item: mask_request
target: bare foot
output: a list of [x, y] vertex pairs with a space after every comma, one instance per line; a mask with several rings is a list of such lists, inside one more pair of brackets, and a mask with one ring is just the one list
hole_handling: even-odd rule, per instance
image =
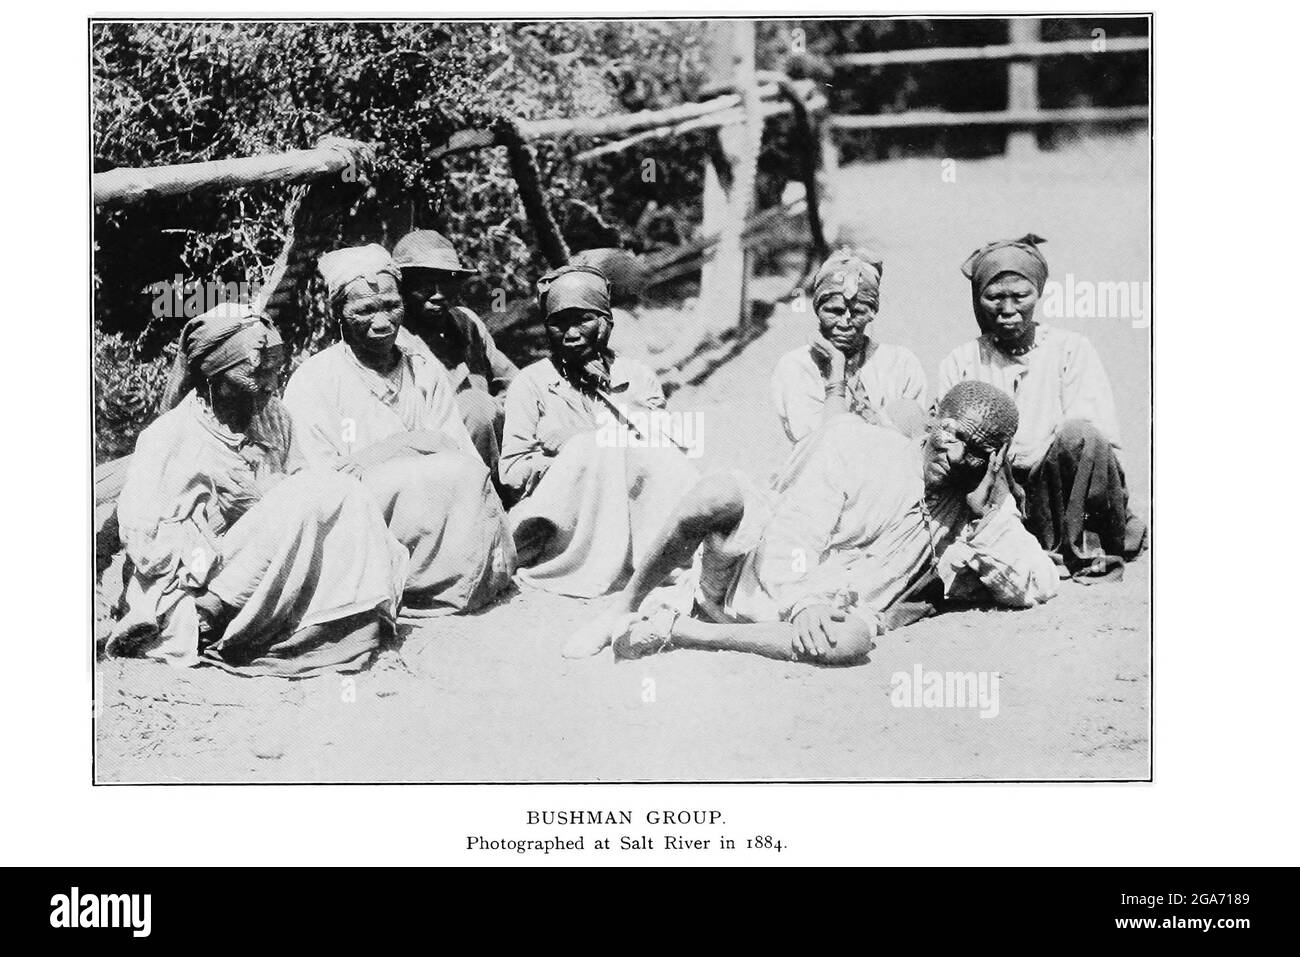
[[625, 632], [640, 617], [635, 614], [606, 613], [600, 615], [594, 620], [578, 629], [565, 643], [562, 653], [566, 658], [584, 658], [593, 656], [599, 653]]
[[678, 617], [678, 612], [670, 606], [664, 606], [655, 610], [650, 616], [638, 619], [613, 640], [613, 653], [616, 661], [631, 660], [663, 652], [672, 649], [673, 628]]

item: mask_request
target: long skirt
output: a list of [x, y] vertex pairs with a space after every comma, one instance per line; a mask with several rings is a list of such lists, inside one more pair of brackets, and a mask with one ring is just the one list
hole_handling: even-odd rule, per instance
[[194, 596], [175, 580], [145, 582], [134, 576], [127, 586], [127, 613], [114, 636], [130, 637], [134, 652], [184, 665], [211, 664], [240, 674], [304, 677], [322, 673], [357, 671], [368, 665], [384, 634], [392, 629], [408, 559], [404, 549], [388, 532], [372, 500], [358, 482], [330, 472], [305, 472], [286, 478], [244, 514], [219, 541], [220, 560], [207, 589], [237, 611], [212, 642], [201, 648]]
[[1124, 561], [1135, 557], [1147, 546], [1147, 526], [1130, 512], [1124, 473], [1108, 440], [1089, 421], [1072, 419], [1063, 424], [1043, 460], [1030, 470], [1015, 469], [1015, 478], [1023, 491], [1026, 525], [1043, 547], [1071, 576], [1082, 578], [1120, 575]]
[[509, 513], [520, 564], [519, 583], [561, 595], [591, 597], [606, 594], [622, 587], [677, 503], [700, 478], [697, 469], [679, 450], [669, 447], [626, 447], [600, 444], [599, 433], [584, 433], [567, 441], [533, 492]]
[[362, 482], [374, 498], [392, 534], [406, 547], [411, 558], [401, 610], [402, 617], [421, 618], [472, 611], [492, 601], [508, 586], [516, 562], [503, 508], [491, 484], [488, 468], [474, 456], [451, 451], [428, 455], [412, 455], [390, 459], [365, 471]]

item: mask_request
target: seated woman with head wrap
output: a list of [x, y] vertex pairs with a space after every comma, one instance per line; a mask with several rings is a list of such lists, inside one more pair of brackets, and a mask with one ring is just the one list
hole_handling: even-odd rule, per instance
[[[738, 651], [829, 666], [865, 663], [876, 636], [934, 611], [925, 598], [932, 588], [953, 599], [990, 601], [1022, 609], [1050, 599], [1060, 587], [1053, 563], [1024, 528], [1009, 489], [1005, 455], [1018, 418], [1012, 399], [987, 384], [967, 381], [945, 396], [921, 440], [840, 412], [796, 447], [768, 490], [759, 490], [741, 473], [707, 475], [678, 503], [629, 581], [602, 616], [575, 633], [563, 651], [569, 657], [592, 655], [612, 643], [616, 657], [634, 657], [675, 648]], [[656, 591], [672, 570], [695, 557], [691, 572], [667, 588]]]
[[784, 355], [777, 363], [771, 383], [773, 397], [783, 429], [791, 442], [797, 442], [813, 432], [823, 421], [842, 411], [854, 412], [870, 422], [895, 425], [907, 431], [903, 422], [894, 423], [886, 410], [900, 411], [902, 403], [913, 403], [913, 418], [925, 407], [926, 376], [917, 357], [907, 348], [880, 342], [868, 336], [866, 329], [876, 318], [883, 265], [866, 254], [842, 250], [831, 255], [815, 274], [812, 296], [818, 327], [809, 345], [799, 347]]
[[679, 447], [642, 432], [646, 416], [666, 406], [655, 373], [639, 363], [614, 354], [607, 348], [612, 324], [608, 287], [603, 275], [589, 267], [567, 267], [547, 275], [539, 284], [539, 299], [550, 347], [550, 356], [525, 367], [507, 392], [505, 428], [500, 463], [500, 482], [521, 499], [510, 515], [520, 566], [520, 583], [561, 594], [588, 598], [621, 586], [665, 516], [698, 475]]
[[336, 474], [305, 471], [288, 414], [274, 397], [284, 353], [277, 331], [247, 307], [228, 303], [190, 321], [184, 329], [169, 391], [180, 401], [141, 433], [117, 504], [121, 535], [133, 567], [124, 598], [126, 609], [108, 644], [109, 654], [143, 654], [185, 665], [207, 663], [240, 673], [299, 677], [326, 671], [354, 671], [367, 664], [393, 620], [406, 571], [407, 555], [389, 533], [373, 501], [356, 481]]
[[971, 280], [973, 305], [982, 336], [954, 350], [939, 366], [940, 392], [963, 380], [986, 381], [1013, 396], [1020, 414], [1020, 425], [1010, 450], [1013, 474], [1023, 494], [1026, 525], [1071, 576], [1104, 575], [1122, 570], [1122, 561], [1136, 556], [1146, 544], [1146, 526], [1130, 512], [1120, 452], [1120, 438], [1110, 382], [1091, 343], [1080, 334], [1035, 322], [1034, 311], [1049, 272], [1038, 246], [1044, 239], [1031, 234], [1016, 240], [995, 241], [977, 250], [963, 263], [962, 272]]
[[413, 346], [402, 326], [404, 315], [397, 270], [386, 251], [374, 244], [324, 254], [318, 266], [327, 283], [331, 313], [341, 328], [342, 340], [304, 361], [291, 378], [284, 395], [308, 461], [358, 476], [377, 503], [394, 536], [408, 549], [411, 558], [403, 602], [402, 615], [418, 617], [474, 610], [495, 598], [508, 585], [515, 561], [502, 507], [464, 425], [446, 369], [427, 349]]

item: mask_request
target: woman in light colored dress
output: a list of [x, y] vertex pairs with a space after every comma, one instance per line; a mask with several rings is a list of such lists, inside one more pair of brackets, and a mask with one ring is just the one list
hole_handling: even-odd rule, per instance
[[1034, 313], [1049, 271], [1038, 245], [1045, 240], [1031, 234], [1016, 240], [997, 240], [973, 252], [961, 269], [971, 283], [973, 308], [982, 335], [950, 352], [940, 365], [938, 387], [941, 392], [966, 379], [992, 384], [1013, 397], [1021, 419], [1010, 453], [1013, 474], [1022, 497], [1027, 526], [1071, 577], [1118, 575], [1124, 563], [1146, 547], [1147, 526], [1129, 511], [1119, 429], [1110, 381], [1092, 344], [1078, 333], [1037, 322]]
[[228, 303], [192, 320], [184, 330], [171, 385], [180, 402], [141, 433], [117, 506], [121, 534], [132, 568], [124, 598], [126, 610], [107, 646], [110, 654], [143, 655], [182, 665], [210, 664], [243, 674], [300, 677], [327, 671], [350, 671], [365, 667], [392, 626], [406, 571], [407, 554], [388, 532], [374, 502], [357, 481], [334, 473], [305, 470], [289, 415], [273, 396], [284, 359], [278, 332], [246, 307]]
[[493, 600], [508, 586], [515, 559], [503, 508], [464, 424], [448, 375], [439, 361], [402, 329], [404, 313], [396, 266], [380, 245], [332, 251], [321, 258], [320, 270], [327, 283], [332, 316], [340, 324], [342, 340], [304, 361], [291, 378], [284, 395], [307, 459], [314, 464], [357, 476], [374, 498], [391, 531], [411, 555], [402, 608], [402, 616], [418, 618], [473, 610]]
[[893, 422], [890, 412], [902, 420], [900, 403], [910, 403], [916, 413], [926, 405], [927, 378], [917, 357], [905, 347], [884, 343], [868, 335], [867, 329], [876, 318], [883, 267], [880, 261], [865, 253], [842, 250], [831, 255], [815, 274], [812, 295], [818, 326], [810, 342], [791, 351], [778, 360], [771, 382], [773, 398], [784, 432], [792, 443], [798, 443], [839, 412], [850, 411], [873, 423], [895, 426], [908, 432], [912, 421]]
[[657, 426], [668, 421], [662, 390], [654, 373], [642, 364], [611, 352], [607, 345], [613, 324], [608, 287], [604, 276], [592, 267], [568, 266], [547, 275], [539, 285], [539, 298], [552, 354], [523, 369], [508, 389], [499, 481], [520, 500], [509, 514], [520, 565], [518, 578], [522, 584], [579, 598], [601, 595], [619, 588], [673, 506], [699, 476], [681, 447], [680, 434]]

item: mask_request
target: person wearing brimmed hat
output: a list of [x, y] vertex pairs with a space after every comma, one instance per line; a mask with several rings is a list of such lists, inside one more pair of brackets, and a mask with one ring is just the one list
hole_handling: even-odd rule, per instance
[[795, 444], [811, 433], [828, 417], [842, 411], [854, 412], [870, 422], [893, 424], [887, 411], [907, 401], [922, 409], [926, 401], [927, 378], [917, 357], [905, 347], [880, 342], [866, 332], [878, 312], [882, 263], [870, 254], [844, 249], [832, 254], [814, 275], [812, 301], [818, 324], [810, 343], [786, 353], [777, 363], [771, 381], [772, 394], [786, 438]]
[[451, 242], [434, 230], [414, 230], [399, 240], [393, 250], [393, 260], [401, 274], [400, 286], [405, 306], [407, 327], [433, 354], [449, 372], [464, 423], [479, 454], [491, 470], [497, 466], [504, 415], [504, 392], [520, 370], [498, 349], [483, 319], [458, 300], [465, 278], [475, 271], [464, 266]]
[[938, 384], [942, 391], [966, 379], [987, 382], [1014, 396], [1021, 422], [1011, 447], [1012, 472], [1023, 494], [1026, 524], [1070, 576], [1120, 575], [1124, 560], [1133, 558], [1146, 547], [1147, 527], [1129, 511], [1117, 416], [1109, 379], [1092, 344], [1083, 335], [1036, 321], [1035, 309], [1045, 287], [1049, 266], [1039, 247], [1046, 240], [1030, 233], [1018, 239], [991, 241], [966, 258], [960, 269], [971, 283], [972, 305], [982, 335], [950, 352], [940, 365]]
[[306, 470], [289, 414], [274, 396], [284, 359], [282, 341], [273, 326], [247, 306], [228, 302], [190, 321], [183, 330], [169, 391], [179, 401], [140, 434], [117, 506], [121, 535], [131, 567], [124, 598], [126, 609], [105, 649], [109, 654], [153, 657], [179, 665], [209, 664], [243, 674], [299, 677], [329, 671], [354, 671], [368, 664], [386, 631], [391, 632], [407, 566], [407, 553], [388, 531], [373, 500], [356, 480], [327, 471]]
[[648, 367], [609, 350], [612, 319], [608, 285], [603, 274], [591, 267], [569, 265], [544, 276], [537, 286], [551, 355], [524, 368], [508, 390], [500, 470], [501, 483], [520, 499], [510, 513], [521, 583], [556, 593], [586, 598], [604, 594], [625, 581], [632, 560], [650, 540], [664, 516], [699, 476], [683, 452], [659, 433], [644, 434], [649, 414], [665, 409], [665, 400], [656, 376]]
[[[865, 662], [878, 634], [931, 612], [930, 593], [1024, 609], [1052, 598], [1060, 586], [1053, 563], [1023, 526], [1007, 478], [1005, 456], [1018, 419], [1011, 397], [983, 383], [963, 383], [945, 395], [923, 438], [910, 438], [846, 412], [837, 413], [797, 446], [768, 489], [759, 489], [741, 472], [707, 475], [680, 501], [605, 614], [572, 635], [563, 652], [570, 657], [590, 656], [612, 643], [616, 659], [678, 648], [739, 651], [824, 665], [851, 665]], [[674, 569], [694, 553], [692, 571], [656, 592]]]
[[375, 499], [391, 530], [412, 555], [401, 609], [406, 617], [421, 617], [473, 610], [491, 601], [507, 587], [515, 559], [500, 500], [463, 423], [447, 371], [424, 347], [401, 335], [404, 313], [397, 267], [383, 247], [375, 244], [325, 253], [318, 265], [326, 283], [331, 319], [338, 324], [343, 339], [304, 361], [289, 380], [284, 397], [310, 462], [358, 476]]

